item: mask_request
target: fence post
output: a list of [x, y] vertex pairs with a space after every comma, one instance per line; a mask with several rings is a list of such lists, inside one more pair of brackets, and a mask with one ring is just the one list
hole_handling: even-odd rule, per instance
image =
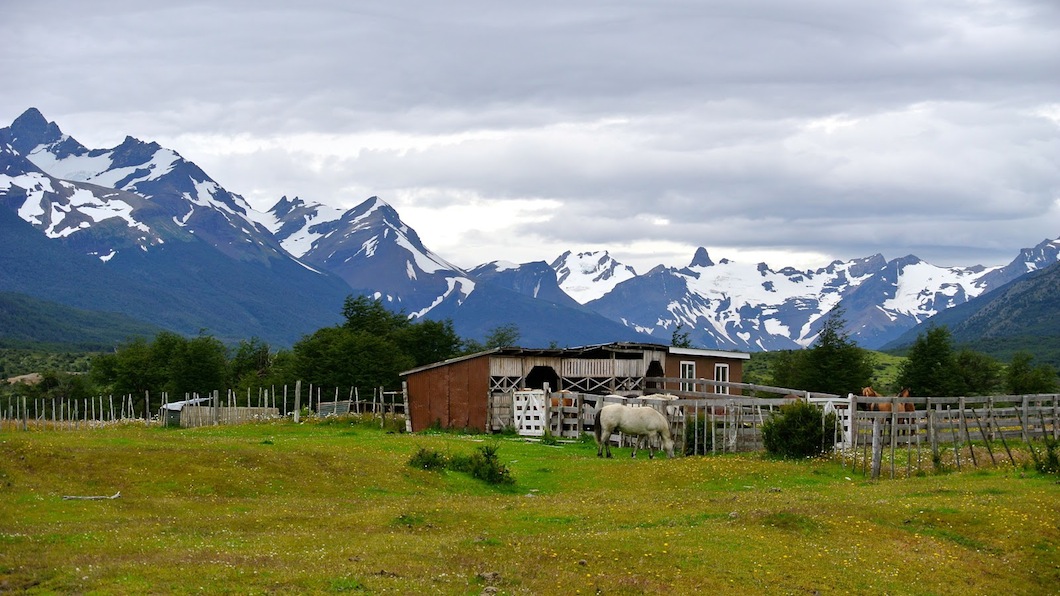
[[879, 478], [882, 456], [882, 437], [880, 419], [873, 419], [871, 448], [872, 452], [871, 467], [871, 472], [870, 476], [873, 481]]
[[1028, 401], [1028, 396], [1023, 394], [1022, 399], [1021, 408], [1022, 412], [1020, 421], [1021, 423], [1021, 429], [1024, 442], [1030, 444], [1029, 428]]
[[926, 398], [927, 410], [927, 418], [929, 441], [931, 445], [933, 462], [933, 466], [937, 469], [941, 461], [938, 445], [938, 430], [936, 426], [936, 408], [932, 408], [930, 397]]
[[383, 386], [379, 386], [380, 408], [380, 427], [381, 429], [385, 427], [385, 420], [386, 408], [384, 388]]
[[716, 445], [717, 445], [716, 438], [716, 425], [714, 408], [712, 404], [709, 407], [710, 430], [711, 442], [711, 453], [715, 456], [717, 452]]
[[955, 454], [955, 461], [958, 471], [961, 471], [960, 455], [958, 439], [960, 430], [954, 431], [953, 426], [953, 420], [951, 412], [951, 406], [947, 405], [946, 407], [948, 423], [949, 429], [950, 427], [952, 441]]
[[897, 397], [891, 397], [891, 413], [889, 425], [890, 429], [890, 470], [892, 480], [895, 476], [895, 455], [897, 439], [898, 425], [898, 419], [897, 414], [898, 404]]
[[974, 467], [978, 467], [977, 459], [975, 454], [974, 449], [968, 428], [965, 412], [965, 399], [962, 395], [959, 402], [960, 412], [960, 424], [963, 429], [965, 437], [965, 441], [967, 442]]
[[[295, 388], [295, 397], [294, 420], [296, 424], [300, 422], [301, 384], [301, 380], [297, 380]], [[285, 387], [285, 402], [286, 400], [286, 385]]]

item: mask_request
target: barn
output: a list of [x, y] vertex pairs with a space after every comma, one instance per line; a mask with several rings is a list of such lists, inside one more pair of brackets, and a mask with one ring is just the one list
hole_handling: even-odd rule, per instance
[[[742, 382], [743, 363], [750, 358], [747, 353], [674, 347], [660, 344], [620, 342], [572, 348], [531, 349], [515, 347], [497, 348], [412, 369], [400, 374], [405, 379], [411, 430], [418, 431], [433, 427], [497, 431], [511, 425], [519, 405], [512, 400], [520, 389], [542, 389], [600, 395], [613, 394], [636, 396], [652, 393], [678, 393], [693, 388], [682, 379], [701, 379], [737, 383]], [[717, 386], [717, 393], [729, 393], [729, 387]]]

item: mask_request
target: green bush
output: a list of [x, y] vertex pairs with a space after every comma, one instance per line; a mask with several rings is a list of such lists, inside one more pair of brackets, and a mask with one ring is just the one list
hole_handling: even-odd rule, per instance
[[469, 456], [458, 456], [451, 458], [450, 469], [467, 473], [473, 477], [495, 485], [510, 485], [516, 483], [507, 466], [500, 462], [497, 456], [498, 445], [483, 445]]
[[1045, 444], [1045, 449], [1043, 454], [1039, 455], [1035, 449], [1031, 448], [1031, 453], [1035, 468], [1039, 472], [1045, 474], [1060, 474], [1060, 442], [1053, 440], [1047, 435], [1043, 437]]
[[512, 485], [516, 482], [509, 468], [498, 460], [498, 445], [485, 445], [480, 447], [473, 453], [469, 455], [457, 455], [449, 457], [437, 451], [421, 447], [410, 459], [408, 463], [411, 467], [432, 471], [451, 470], [466, 473], [477, 479], [496, 485]]
[[762, 434], [764, 446], [769, 453], [787, 458], [796, 458], [816, 456], [834, 447], [834, 435], [832, 431], [835, 425], [835, 414], [824, 416], [821, 408], [800, 400], [781, 407], [780, 412], [764, 422], [762, 426]]
[[408, 465], [417, 468], [432, 471], [439, 471], [448, 468], [448, 461], [445, 455], [432, 449], [421, 447], [409, 460]]

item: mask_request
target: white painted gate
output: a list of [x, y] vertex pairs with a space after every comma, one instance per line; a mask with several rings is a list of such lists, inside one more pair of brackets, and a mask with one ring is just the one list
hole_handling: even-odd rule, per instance
[[545, 405], [546, 393], [542, 390], [522, 390], [513, 392], [513, 412], [516, 431], [520, 436], [544, 436], [546, 428], [545, 413]]

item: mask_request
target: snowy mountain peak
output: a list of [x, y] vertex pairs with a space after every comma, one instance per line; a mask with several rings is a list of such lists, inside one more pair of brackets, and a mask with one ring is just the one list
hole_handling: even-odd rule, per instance
[[413, 315], [422, 316], [448, 300], [462, 302], [473, 290], [475, 285], [467, 273], [427, 249], [416, 233], [403, 222], [395, 209], [380, 198], [373, 196], [350, 209], [344, 210], [284, 197], [267, 213], [271, 220], [263, 222], [275, 235], [285, 249], [305, 263], [338, 275], [355, 290], [365, 291]]
[[[18, 205], [7, 205], [51, 237], [70, 238], [71, 245], [84, 252], [109, 261], [131, 247], [146, 252], [171, 240], [185, 241], [193, 236], [235, 259], [264, 261], [286, 257], [267, 229], [255, 223], [257, 218], [243, 198], [225, 190], [195, 165], [169, 149], [128, 136], [116, 148], [88, 150], [33, 108], [18, 118], [10, 127], [0, 128], [0, 140], [12, 147], [14, 152], [33, 163], [46, 177], [0, 180], [9, 201], [21, 201]], [[103, 223], [108, 234], [91, 229]]]
[[35, 108], [30, 108], [13, 121], [12, 125], [5, 129], [0, 129], [0, 141], [8, 144], [16, 151], [25, 156], [35, 149], [42, 147], [47, 147], [49, 151], [56, 155], [64, 157], [85, 152], [88, 150], [71, 137], [64, 135], [56, 123], [47, 121], [40, 111]]
[[618, 284], [637, 276], [636, 271], [628, 265], [624, 265], [611, 257], [607, 251], [582, 252], [574, 254], [570, 251], [566, 251], [554, 260], [550, 265], [556, 272], [559, 285], [565, 293], [581, 304], [594, 300], [608, 293]]

